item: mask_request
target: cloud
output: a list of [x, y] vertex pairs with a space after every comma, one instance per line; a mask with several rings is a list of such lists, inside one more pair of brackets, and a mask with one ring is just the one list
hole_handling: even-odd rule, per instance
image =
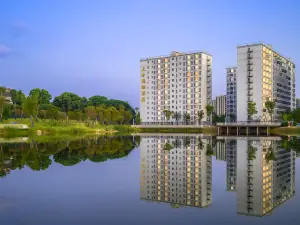
[[8, 47], [4, 45], [1, 45], [0, 43], [0, 57], [4, 57], [8, 55], [11, 51], [12, 50]]

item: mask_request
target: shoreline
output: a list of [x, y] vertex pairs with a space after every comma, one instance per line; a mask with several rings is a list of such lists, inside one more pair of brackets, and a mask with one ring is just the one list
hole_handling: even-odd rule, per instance
[[[9, 124], [3, 124], [0, 127], [0, 137], [9, 137], [52, 136], [63, 136], [96, 135], [125, 135], [143, 133], [171, 133], [176, 134], [180, 133], [185, 134], [207, 134], [211, 136], [217, 136], [217, 129], [215, 126], [205, 127], [168, 127], [164, 126], [160, 127], [143, 127], [127, 125], [97, 125], [94, 127], [89, 127], [82, 124], [71, 124], [65, 125], [65, 124], [53, 126], [48, 125], [42, 125], [37, 123], [37, 125], [32, 128], [25, 124], [16, 124], [16, 126]], [[278, 128], [274, 128], [270, 130], [270, 135], [277, 135], [284, 136], [288, 135], [299, 136], [300, 134], [300, 127], [282, 127]], [[24, 128], [25, 125], [28, 128]]]

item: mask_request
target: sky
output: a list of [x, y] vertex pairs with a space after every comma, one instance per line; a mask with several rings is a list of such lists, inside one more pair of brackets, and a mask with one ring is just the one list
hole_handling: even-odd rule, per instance
[[[297, 75], [297, 65], [300, 65], [300, 31], [299, 27], [300, 7], [300, 1], [287, 0], [282, 2], [267, 0], [263, 1], [259, 0], [244, 1], [238, 0], [212, 0], [142, 1], [129, 0], [125, 1], [77, 0], [0, 0], [0, 85], [23, 90], [26, 94], [33, 88], [37, 87], [47, 89], [54, 97], [66, 91], [75, 93], [81, 96], [103, 95], [109, 98], [119, 99], [127, 101], [135, 107], [139, 106], [140, 58], [163, 55], [167, 55], [172, 51], [203, 51], [209, 53], [213, 56], [213, 96], [225, 94], [226, 90], [225, 80], [227, 67], [236, 66], [236, 45], [260, 42], [272, 45], [274, 49], [284, 55], [289, 57], [295, 62]], [[296, 87], [296, 95], [300, 97], [300, 89]], [[296, 77], [296, 85], [300, 86], [300, 81]]]

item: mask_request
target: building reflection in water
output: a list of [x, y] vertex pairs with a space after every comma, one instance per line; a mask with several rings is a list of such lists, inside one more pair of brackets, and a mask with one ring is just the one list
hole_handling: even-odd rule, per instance
[[279, 137], [227, 137], [207, 138], [196, 136], [147, 136], [142, 138], [140, 149], [141, 170], [140, 179], [141, 184], [140, 189], [140, 199], [170, 203], [175, 207], [179, 207], [180, 205], [198, 207], [205, 207], [212, 204], [212, 160], [211, 155], [215, 155], [217, 160], [226, 161], [226, 190], [237, 193], [237, 213], [241, 215], [262, 216], [269, 213], [276, 207], [285, 202], [295, 194], [295, 163], [296, 153], [293, 151], [288, 151], [283, 148]]
[[196, 207], [208, 207], [212, 202], [212, 161], [211, 157], [212, 151], [211, 143], [210, 139], [201, 138], [197, 136], [148, 136], [142, 138], [140, 148], [141, 171], [140, 174], [141, 178], [140, 195], [141, 199], [155, 201], [170, 203], [174, 207], [178, 207], [182, 205]]

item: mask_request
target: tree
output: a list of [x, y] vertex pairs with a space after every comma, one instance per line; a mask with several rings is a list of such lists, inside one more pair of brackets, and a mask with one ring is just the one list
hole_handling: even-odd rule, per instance
[[165, 143], [163, 150], [168, 150], [168, 151], [174, 148], [170, 143], [169, 140]]
[[256, 103], [251, 101], [249, 102], [248, 103], [248, 115], [249, 119], [254, 119], [252, 118], [257, 112], [256, 107]]
[[50, 102], [52, 98], [52, 96], [47, 90], [43, 89], [35, 88], [36, 89], [32, 89], [29, 93], [29, 96], [37, 95], [38, 97], [38, 103], [39, 105], [44, 104], [50, 104]]
[[11, 91], [12, 101], [14, 105], [22, 106], [23, 103], [26, 97], [24, 93], [20, 90], [18, 90], [12, 89]]
[[216, 124], [214, 123], [220, 123], [225, 122], [226, 118], [226, 115], [219, 115], [219, 116], [215, 114], [213, 114], [212, 119], [212, 123]]
[[3, 114], [5, 105], [5, 92], [6, 88], [4, 87], [0, 87], [0, 121], [2, 121]]
[[82, 112], [78, 110], [76, 111], [69, 111], [68, 114], [67, 113], [69, 119], [72, 120], [80, 121], [82, 118]]
[[300, 109], [298, 108], [294, 110], [293, 110], [292, 114], [291, 112], [293, 120], [297, 122], [298, 123], [300, 123]]
[[197, 114], [199, 125], [200, 125], [203, 118], [204, 118], [204, 114], [203, 110], [201, 110], [197, 112]]
[[136, 116], [135, 123], [138, 125], [140, 125], [142, 122], [140, 115], [140, 112], [138, 112]]
[[273, 147], [270, 147], [267, 152], [265, 156], [265, 158], [267, 162], [276, 160], [274, 152], [272, 148]]
[[[11, 110], [13, 106], [11, 105], [13, 104], [4, 104], [4, 107], [2, 117], [4, 120], [9, 118], [11, 114]], [[0, 120], [1, 122], [1, 118]]]
[[229, 114], [230, 122], [232, 122], [236, 120], [236, 115], [234, 114]]
[[97, 96], [93, 96], [89, 98], [89, 100], [91, 104], [91, 105], [96, 107], [104, 104], [108, 101], [108, 98], [104, 96], [103, 96], [95, 95]]
[[212, 122], [210, 118], [211, 118], [214, 108], [212, 105], [208, 104], [206, 106], [206, 110], [209, 121]]
[[75, 110], [80, 109], [81, 105], [82, 98], [79, 96], [73, 93], [68, 92], [64, 92], [64, 93], [54, 98], [53, 103], [54, 106], [59, 107], [62, 111], [67, 113], [68, 112], [72, 110], [74, 111]]
[[269, 101], [269, 100], [265, 102], [265, 106], [267, 110], [270, 115], [271, 119], [271, 121], [273, 120], [273, 116], [276, 103], [274, 102], [276, 101]]
[[97, 121], [101, 124], [105, 123], [104, 122], [104, 114], [105, 106], [103, 105], [101, 105], [95, 108], [97, 113]]
[[118, 115], [118, 119], [117, 119], [120, 124], [123, 124], [124, 122], [128, 124], [130, 124], [131, 119], [132, 121], [133, 116], [131, 112], [125, 110], [125, 107], [122, 105], [119, 106]]
[[190, 114], [186, 112], [183, 114], [183, 119], [184, 119], [186, 126], [190, 120]]
[[26, 115], [29, 116], [31, 125], [33, 128], [33, 119], [37, 117], [38, 111], [38, 96], [36, 95], [32, 95], [34, 96], [28, 96], [23, 103], [23, 110]]
[[207, 156], [211, 156], [215, 154], [214, 153], [213, 148], [211, 144], [207, 144], [206, 154]]
[[256, 153], [257, 149], [250, 144], [249, 145], [247, 150], [248, 156], [248, 160], [252, 160], [256, 159]]
[[178, 126], [178, 122], [181, 118], [181, 113], [179, 112], [174, 112], [173, 115], [173, 120], [174, 118], [177, 123]]
[[163, 110], [163, 112], [165, 116], [167, 121], [169, 121], [172, 115], [172, 112], [168, 110]]
[[95, 107], [93, 106], [89, 106], [85, 108], [85, 111], [88, 119], [95, 121], [97, 118], [97, 112]]

